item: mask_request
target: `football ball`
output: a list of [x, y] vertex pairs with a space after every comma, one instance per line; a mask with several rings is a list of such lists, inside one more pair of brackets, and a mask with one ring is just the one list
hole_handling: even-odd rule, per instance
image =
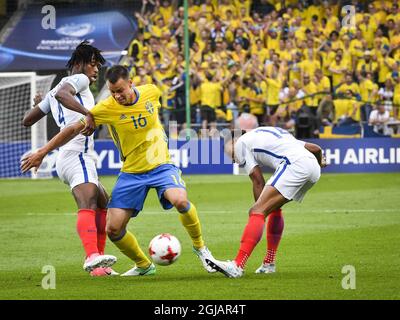
[[174, 236], [168, 233], [164, 233], [154, 237], [150, 242], [149, 247], [149, 253], [154, 263], [165, 266], [173, 263], [177, 260], [181, 253], [181, 245], [178, 239]]

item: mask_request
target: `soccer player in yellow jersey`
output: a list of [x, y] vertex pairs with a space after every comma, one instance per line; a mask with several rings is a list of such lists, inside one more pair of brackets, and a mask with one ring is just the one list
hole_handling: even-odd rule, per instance
[[[106, 74], [107, 84], [111, 93], [110, 97], [98, 103], [91, 111], [96, 125], [107, 124], [115, 144], [119, 150], [123, 165], [113, 190], [108, 206], [107, 233], [111, 241], [127, 256], [135, 263], [134, 267], [122, 275], [131, 276], [150, 275], [155, 273], [155, 267], [141, 249], [136, 238], [126, 227], [131, 217], [135, 217], [141, 211], [148, 192], [152, 188], [156, 188], [159, 200], [164, 209], [170, 209], [174, 206], [178, 211], [180, 221], [186, 229], [193, 242], [193, 251], [198, 255], [207, 271], [214, 272], [212, 268], [208, 266], [206, 260], [214, 259], [204, 243], [200, 223], [195, 206], [188, 200], [185, 184], [180, 175], [180, 170], [171, 163], [168, 150], [167, 138], [158, 117], [160, 91], [155, 85], [148, 85], [133, 87], [129, 77], [129, 72], [125, 67], [117, 65], [110, 68]], [[79, 133], [91, 134], [92, 130], [87, 129], [84, 119], [64, 129], [36, 153], [27, 157], [20, 167], [24, 171], [38, 167], [46, 154], [70, 140]]]

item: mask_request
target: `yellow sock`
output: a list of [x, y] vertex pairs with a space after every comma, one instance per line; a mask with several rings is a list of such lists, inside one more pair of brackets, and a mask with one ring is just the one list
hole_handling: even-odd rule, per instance
[[179, 213], [179, 218], [183, 226], [184, 226], [192, 240], [193, 244], [196, 249], [202, 248], [204, 246], [204, 242], [202, 237], [201, 226], [197, 213], [196, 207], [191, 203], [190, 202], [190, 207], [189, 211], [183, 213]]
[[123, 254], [127, 256], [135, 262], [137, 267], [143, 268], [147, 268], [151, 263], [151, 262], [146, 256], [140, 247], [138, 242], [135, 236], [130, 232], [126, 230], [126, 233], [120, 240], [113, 242], [119, 249]]

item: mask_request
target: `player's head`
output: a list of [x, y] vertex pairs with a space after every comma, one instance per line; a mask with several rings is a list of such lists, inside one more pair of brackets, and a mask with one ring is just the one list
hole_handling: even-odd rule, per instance
[[237, 129], [225, 129], [221, 131], [221, 137], [223, 138], [224, 142], [224, 150], [227, 155], [234, 161], [236, 161], [235, 159], [234, 148], [235, 144], [240, 137], [246, 133], [246, 131], [245, 130]]
[[100, 50], [90, 45], [88, 41], [85, 40], [77, 46], [72, 54], [70, 59], [67, 63], [67, 68], [73, 73], [82, 73], [86, 75], [89, 79], [91, 83], [97, 80], [99, 70], [101, 66], [105, 63], [105, 59], [101, 54]]
[[258, 127], [259, 125], [257, 118], [255, 115], [245, 112], [244, 112], [236, 119], [235, 123], [235, 127], [238, 129], [245, 131], [250, 131]]
[[116, 101], [120, 104], [125, 105], [131, 105], [136, 97], [135, 93], [132, 88], [132, 80], [130, 79], [129, 70], [125, 67], [120, 65], [116, 65], [107, 70], [105, 77], [107, 84], [111, 94]]

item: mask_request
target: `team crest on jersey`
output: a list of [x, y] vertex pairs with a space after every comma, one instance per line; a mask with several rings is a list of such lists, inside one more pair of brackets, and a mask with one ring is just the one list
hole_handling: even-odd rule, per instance
[[151, 114], [155, 113], [154, 112], [154, 109], [153, 104], [149, 101], [147, 101], [145, 105], [146, 110]]
[[127, 118], [125, 114], [121, 114], [120, 119], [121, 120], [123, 120]]

